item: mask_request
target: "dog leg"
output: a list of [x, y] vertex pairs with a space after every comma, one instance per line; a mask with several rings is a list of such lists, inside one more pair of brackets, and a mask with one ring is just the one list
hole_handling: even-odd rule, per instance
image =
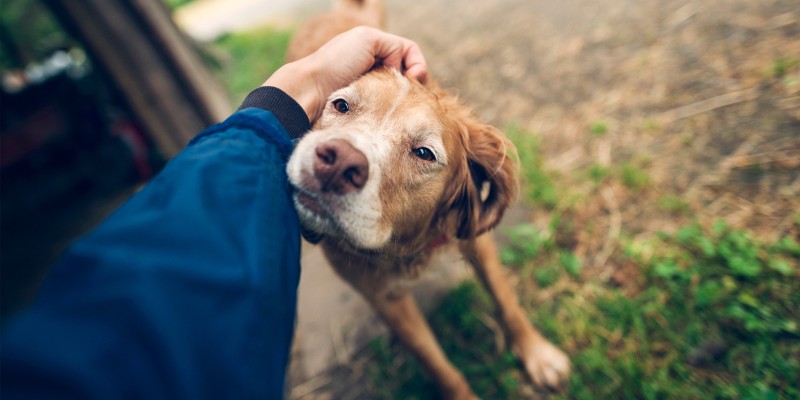
[[528, 374], [536, 385], [547, 388], [558, 389], [564, 384], [568, 376], [570, 369], [569, 359], [563, 352], [548, 341], [532, 326], [519, 304], [517, 295], [508, 280], [503, 267], [500, 263], [495, 244], [490, 234], [483, 234], [473, 241], [464, 243], [461, 249], [463, 253], [473, 266], [477, 274], [492, 295], [508, 331], [510, 339], [512, 352], [523, 364]]
[[443, 398], [450, 399], [476, 399], [463, 375], [449, 362], [433, 334], [428, 324], [412, 296], [406, 292], [397, 296], [392, 294], [373, 299], [373, 304], [393, 331], [404, 345], [414, 354], [439, 386]]

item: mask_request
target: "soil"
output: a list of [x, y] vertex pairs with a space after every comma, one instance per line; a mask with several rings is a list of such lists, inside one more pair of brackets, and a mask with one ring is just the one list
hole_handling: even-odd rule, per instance
[[[670, 231], [695, 219], [706, 224], [723, 219], [733, 226], [748, 229], [765, 241], [789, 233], [800, 208], [800, 9], [795, 0], [759, 0], [580, 0], [540, 1], [523, 0], [463, 1], [430, 0], [412, 3], [388, 1], [389, 31], [415, 39], [422, 46], [430, 66], [432, 76], [474, 108], [481, 117], [499, 127], [515, 126], [540, 138], [545, 168], [558, 177], [559, 190], [575, 200], [567, 212], [575, 224], [572, 236], [563, 239], [584, 261], [587, 272], [635, 291], [636, 268], [620, 258], [620, 237], [646, 237], [658, 231]], [[346, 365], [293, 389], [291, 398], [370, 398], [362, 368], [370, 353], [366, 349]], [[649, 179], [640, 187], [630, 187], [611, 177], [599, 185], [586, 178], [589, 166], [609, 167], [613, 174], [623, 165], [645, 172]], [[532, 207], [532, 223], [545, 227], [549, 222], [553, 211]], [[591, 126], [600, 124], [608, 128], [604, 134], [592, 133]], [[680, 207], [666, 207], [664, 199], [680, 199]]]

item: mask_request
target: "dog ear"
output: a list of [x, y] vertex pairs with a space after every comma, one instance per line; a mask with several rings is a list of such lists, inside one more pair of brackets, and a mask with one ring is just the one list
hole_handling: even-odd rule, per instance
[[464, 136], [469, 139], [465, 142], [468, 178], [462, 183], [466, 186], [461, 189], [461, 204], [458, 208], [460, 215], [457, 231], [457, 237], [462, 239], [473, 238], [495, 227], [500, 221], [504, 213], [516, 198], [518, 187], [518, 168], [516, 160], [516, 151], [512, 143], [497, 128], [474, 119], [469, 119], [465, 125], [467, 130]]
[[444, 218], [456, 227], [456, 238], [467, 239], [473, 238], [495, 227], [500, 221], [505, 211], [515, 199], [518, 191], [518, 165], [515, 147], [500, 130], [479, 120], [472, 112], [463, 106], [452, 96], [442, 95], [439, 91], [439, 100], [446, 114], [451, 118], [458, 131], [464, 154], [448, 192], [444, 195], [445, 202], [442, 212], [447, 214]]
[[324, 235], [311, 230], [305, 228], [301, 226], [301, 234], [303, 238], [307, 241], [312, 244], [316, 244], [318, 243], [323, 239]]

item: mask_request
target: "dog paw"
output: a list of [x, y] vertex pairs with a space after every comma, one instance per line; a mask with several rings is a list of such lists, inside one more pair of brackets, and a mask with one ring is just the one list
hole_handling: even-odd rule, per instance
[[528, 374], [537, 386], [557, 390], [563, 388], [567, 381], [570, 371], [570, 362], [568, 356], [562, 351], [547, 341], [543, 340], [526, 349], [520, 358]]

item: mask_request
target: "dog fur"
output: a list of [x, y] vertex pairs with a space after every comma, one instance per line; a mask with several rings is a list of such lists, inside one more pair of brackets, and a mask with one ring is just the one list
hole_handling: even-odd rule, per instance
[[[414, 353], [439, 387], [444, 398], [467, 399], [475, 397], [463, 375], [446, 358], [408, 289], [415, 279], [428, 266], [431, 256], [445, 245], [457, 246], [490, 292], [507, 329], [512, 349], [535, 384], [556, 389], [566, 381], [570, 367], [568, 357], [544, 338], [529, 322], [504, 272], [490, 233], [517, 195], [517, 169], [514, 146], [499, 130], [479, 120], [469, 109], [430, 80], [424, 85], [389, 68], [377, 68], [329, 97], [322, 116], [297, 145], [286, 168], [293, 189], [296, 209], [308, 238], [320, 243], [334, 270], [364, 296], [379, 313], [399, 339]], [[307, 56], [337, 34], [362, 25], [383, 28], [383, 4], [377, 0], [340, 0], [332, 12], [315, 18], [301, 27], [291, 42], [287, 62]]]

